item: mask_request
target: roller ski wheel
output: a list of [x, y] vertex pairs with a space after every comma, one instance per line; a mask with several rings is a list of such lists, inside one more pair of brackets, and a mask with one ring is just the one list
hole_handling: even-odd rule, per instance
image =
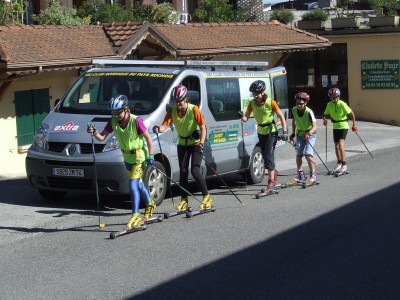
[[318, 180], [314, 180], [316, 181], [312, 182], [308, 180], [307, 181], [302, 183], [302, 188], [304, 189], [311, 186], [318, 185], [320, 184], [320, 181]]
[[139, 231], [142, 231], [147, 229], [147, 226], [145, 225], [140, 225], [142, 226], [130, 229], [126, 228], [123, 230], [115, 232], [111, 232], [110, 235], [110, 239], [116, 239], [117, 237], [125, 235]]
[[211, 206], [211, 208], [200, 210], [195, 210], [186, 212], [186, 216], [187, 218], [191, 218], [197, 215], [199, 215], [211, 212], [215, 212], [216, 208], [213, 206]]
[[337, 172], [334, 174], [336, 178], [337, 177], [338, 177], [342, 175], [346, 175], [349, 174], [349, 171], [344, 171], [346, 172]]
[[266, 189], [263, 190], [263, 191], [255, 195], [256, 199], [260, 199], [260, 198], [272, 195], [280, 193], [279, 192], [279, 190], [275, 189], [270, 190]]
[[157, 223], [163, 221], [164, 217], [162, 216], [158, 216], [156, 217], [152, 217], [147, 220], [142, 220], [141, 223], [143, 225], [151, 224], [153, 223]]
[[191, 207], [188, 207], [186, 210], [170, 212], [169, 213], [165, 213], [164, 216], [165, 219], [169, 219], [169, 218], [183, 214], [187, 214], [185, 213], [190, 212], [192, 211]]

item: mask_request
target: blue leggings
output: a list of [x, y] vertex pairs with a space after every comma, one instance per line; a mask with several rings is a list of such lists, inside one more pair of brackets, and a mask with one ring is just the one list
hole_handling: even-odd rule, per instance
[[143, 164], [136, 164], [132, 165], [132, 164], [125, 163], [126, 168], [130, 177], [129, 183], [129, 187], [131, 196], [132, 208], [132, 213], [138, 213], [139, 209], [140, 199], [143, 198], [147, 204], [151, 200], [150, 195], [142, 180], [143, 168]]

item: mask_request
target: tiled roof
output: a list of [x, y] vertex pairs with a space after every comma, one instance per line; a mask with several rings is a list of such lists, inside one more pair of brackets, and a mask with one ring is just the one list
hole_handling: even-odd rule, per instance
[[308, 35], [298, 31], [280, 23], [261, 22], [255, 23], [221, 23], [198, 24], [194, 23], [178, 25], [173, 25], [155, 24], [156, 28], [166, 36], [176, 45], [178, 49], [192, 50], [196, 49], [217, 48], [252, 47], [271, 45], [303, 44], [308, 43], [324, 43], [327, 41], [314, 35]]
[[0, 26], [0, 61], [7, 64], [8, 69], [13, 66], [18, 67], [26, 65], [42, 65], [51, 64], [54, 66], [68, 64], [78, 64], [83, 61], [88, 62], [94, 57], [115, 57], [115, 53], [104, 33], [102, 26], [62, 26], [22, 25], [20, 26]]
[[111, 23], [106, 23], [102, 24], [104, 30], [112, 43], [113, 47], [119, 47], [123, 45], [126, 41], [140, 29], [143, 24], [142, 22], [115, 22]]
[[48, 26], [40, 25], [0, 26], [0, 68], [8, 72], [39, 68], [65, 68], [83, 65], [90, 65], [92, 58], [124, 58], [146, 40], [146, 47], [162, 49], [162, 53], [179, 58], [194, 56], [217, 55], [223, 55], [237, 53], [249, 53], [320, 49], [332, 45], [327, 39], [279, 23], [267, 22], [233, 23], [197, 23], [174, 25], [157, 24], [133, 22], [103, 24], [98, 26]]

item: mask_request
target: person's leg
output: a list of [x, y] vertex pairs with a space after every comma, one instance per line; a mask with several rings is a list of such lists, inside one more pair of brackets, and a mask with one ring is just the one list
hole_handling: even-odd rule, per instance
[[139, 182], [141, 178], [142, 174], [142, 170], [139, 164], [130, 165], [132, 164], [126, 164], [127, 171], [130, 177], [129, 184], [129, 188], [131, 197], [132, 209], [132, 215], [129, 221], [128, 220], [127, 226], [129, 229], [139, 227], [141, 222], [139, 210], [140, 199]]
[[204, 178], [201, 174], [201, 169], [200, 169], [202, 161], [202, 157], [201, 153], [197, 152], [195, 147], [192, 147], [193, 149], [191, 153], [191, 172], [193, 177], [196, 181], [200, 187], [202, 192], [203, 198], [202, 202], [199, 207], [201, 209], [207, 209], [211, 208], [212, 204], [212, 199], [210, 194], [209, 194], [205, 179]]
[[178, 159], [180, 171], [180, 175], [179, 184], [184, 188], [182, 189], [181, 188], [181, 200], [177, 207], [175, 207], [179, 210], [184, 210], [188, 208], [188, 197], [187, 192], [183, 190], [184, 189], [188, 191], [188, 179], [189, 169], [188, 171], [190, 156], [190, 152], [188, 151], [188, 147], [178, 145], [177, 149], [178, 153]]
[[294, 180], [299, 181], [303, 181], [306, 179], [305, 176], [304, 172], [302, 168], [302, 160], [305, 148], [306, 142], [303, 138], [299, 137], [297, 137], [296, 140], [296, 157], [297, 175]]

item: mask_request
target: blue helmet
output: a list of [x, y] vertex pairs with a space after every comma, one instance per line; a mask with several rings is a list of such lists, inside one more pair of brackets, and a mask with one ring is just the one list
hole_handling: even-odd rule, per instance
[[128, 105], [128, 100], [127, 96], [123, 95], [117, 95], [109, 100], [109, 104], [108, 106], [110, 110], [119, 110], [123, 108]]

